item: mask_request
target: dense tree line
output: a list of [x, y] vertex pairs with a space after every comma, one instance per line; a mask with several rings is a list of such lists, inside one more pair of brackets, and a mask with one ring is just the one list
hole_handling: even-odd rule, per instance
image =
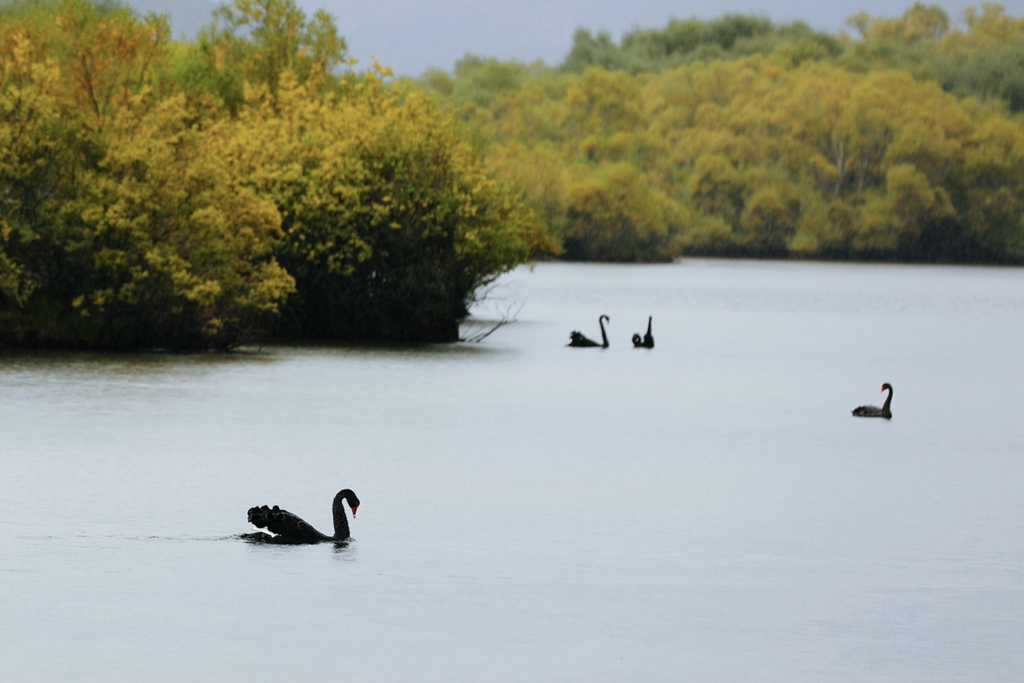
[[823, 34], [798, 23], [779, 26], [758, 17], [728, 16], [710, 22], [673, 20], [665, 29], [631, 31], [616, 45], [608, 35], [577, 31], [571, 53], [557, 69], [467, 56], [457, 64], [454, 75], [430, 70], [419, 82], [445, 99], [475, 130], [490, 167], [521, 195], [556, 243], [563, 259], [653, 261], [694, 254], [967, 262], [1019, 262], [1024, 260], [1024, 125], [1018, 113], [1024, 88], [1024, 20], [1008, 16], [998, 4], [965, 11], [963, 28], [952, 29], [942, 8], [916, 4], [900, 18], [852, 17], [849, 23], [862, 37]]
[[697, 62], [735, 59], [756, 54], [785, 54], [794, 59], [813, 59], [834, 58], [843, 53], [845, 45], [843, 39], [824, 32], [814, 31], [800, 21], [778, 26], [766, 18], [733, 14], [709, 21], [672, 19], [664, 29], [635, 29], [624, 34], [617, 46], [607, 32], [592, 33], [585, 29], [578, 29], [573, 38], [573, 45], [561, 68], [566, 71], [581, 73], [587, 68], [596, 66], [611, 70], [621, 70], [634, 75], [643, 72], [655, 72]]
[[323, 11], [309, 18], [290, 0], [232, 0], [195, 41], [172, 42], [164, 17], [138, 16], [114, 2], [19, 0], [0, 3], [0, 344], [98, 348], [228, 348], [258, 336], [345, 340], [451, 341], [479, 288], [532, 255], [552, 254], [575, 260], [663, 261], [687, 254], [973, 262], [1024, 262], [1024, 22], [995, 5], [967, 11], [958, 29], [940, 8], [917, 4], [899, 18], [852, 17], [858, 39], [742, 16], [672, 22], [664, 29], [630, 31], [617, 45], [606, 35], [577, 31], [571, 52], [558, 68], [466, 56], [451, 75], [434, 69], [415, 82], [394, 80], [385, 66], [355, 71], [332, 18]]
[[389, 82], [385, 66], [361, 72], [346, 69], [347, 49], [330, 16], [321, 12], [309, 20], [291, 0], [237, 0], [219, 9], [212, 24], [193, 42], [171, 42], [165, 17], [140, 17], [119, 5], [72, 0], [26, 0], [0, 5], [0, 344], [101, 348], [227, 348], [260, 334], [312, 339], [452, 341], [478, 287], [524, 260], [532, 246], [543, 241], [536, 221], [482, 163], [457, 120], [420, 89]]
[[576, 31], [571, 51], [560, 68], [577, 74], [592, 66], [631, 73], [656, 72], [696, 62], [729, 61], [752, 55], [773, 56], [797, 63], [809, 60], [834, 62], [854, 71], [866, 72], [882, 66], [910, 71], [917, 79], [937, 81], [944, 89], [960, 96], [995, 97], [1004, 100], [1012, 112], [1024, 109], [1024, 18], [1009, 17], [1000, 4], [984, 4], [981, 10], [969, 8], [963, 12], [963, 28], [953, 28], [948, 14], [939, 6], [917, 3], [898, 18], [872, 17], [863, 12], [850, 18], [847, 23], [862, 39], [857, 41], [844, 34], [835, 35], [813, 30], [801, 22], [777, 25], [762, 17], [729, 15], [710, 21], [672, 19], [664, 29], [635, 29], [624, 34], [618, 46], [605, 31], [595, 35], [584, 29]]

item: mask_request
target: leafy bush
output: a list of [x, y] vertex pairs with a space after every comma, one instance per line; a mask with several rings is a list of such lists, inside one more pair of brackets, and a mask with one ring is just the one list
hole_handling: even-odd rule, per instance
[[2, 6], [0, 15], [0, 343], [114, 349], [153, 348], [229, 348], [255, 336], [276, 332], [299, 338], [452, 341], [478, 288], [526, 258], [531, 244], [544, 240], [534, 219], [487, 171], [456, 120], [423, 94], [383, 81], [388, 71], [333, 73], [350, 60], [329, 16], [320, 12], [309, 21], [291, 0], [238, 0], [217, 10], [216, 20], [195, 43], [169, 43], [166, 21], [153, 15], [142, 19], [116, 4], [97, 6], [83, 0], [40, 0]]

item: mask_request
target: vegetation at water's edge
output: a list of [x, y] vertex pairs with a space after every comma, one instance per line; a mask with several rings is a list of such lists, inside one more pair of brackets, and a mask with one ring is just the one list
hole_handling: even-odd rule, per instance
[[100, 348], [229, 348], [257, 335], [326, 340], [452, 341], [478, 290], [529, 257], [651, 262], [688, 254], [965, 262], [1024, 262], [1024, 23], [994, 4], [966, 12], [962, 28], [954, 28], [941, 8], [916, 5], [898, 19], [852, 17], [859, 40], [751, 17], [672, 21], [664, 29], [632, 31], [616, 45], [608, 35], [578, 31], [564, 64], [554, 68], [466, 56], [452, 75], [432, 70], [417, 81], [394, 81], [386, 67], [350, 71], [346, 44], [326, 12], [309, 18], [290, 0], [232, 0], [194, 42], [171, 42], [165, 17], [139, 17], [116, 3], [81, 0], [0, 0], [0, 345]]
[[25, 0], [0, 7], [0, 344], [115, 349], [150, 348], [228, 348], [261, 333], [304, 339], [453, 341], [477, 288], [524, 260], [541, 237], [519, 200], [487, 171], [454, 117], [420, 89], [387, 83], [384, 66], [361, 74], [335, 68], [347, 63], [346, 44], [325, 12], [308, 20], [291, 0], [239, 0], [218, 10], [216, 21], [193, 43], [170, 42], [165, 17], [139, 17], [115, 4], [95, 5], [83, 0]]
[[1024, 19], [1009, 17], [998, 4], [965, 11], [963, 28], [954, 29], [942, 8], [917, 4], [899, 18], [886, 19], [857, 15], [848, 22], [862, 35], [860, 40], [813, 31], [803, 24], [776, 25], [757, 17], [727, 16], [714, 21], [674, 20], [664, 29], [631, 31], [616, 45], [608, 35], [577, 31], [571, 51], [559, 69], [466, 56], [452, 74], [431, 70], [419, 81], [436, 92], [472, 127], [495, 175], [517, 189], [569, 260], [664, 261], [683, 254], [958, 262], [1022, 262], [1024, 249]]

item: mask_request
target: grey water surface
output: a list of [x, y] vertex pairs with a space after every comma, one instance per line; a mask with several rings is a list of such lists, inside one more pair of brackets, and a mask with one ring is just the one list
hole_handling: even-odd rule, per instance
[[[476, 314], [482, 319], [522, 306], [517, 319], [478, 344], [410, 348], [272, 347], [229, 355], [6, 353], [0, 359], [0, 680], [416, 681], [1021, 681], [1024, 668], [1024, 271], [1017, 269], [707, 261], [661, 266], [543, 264], [508, 274]], [[347, 486], [362, 499], [349, 546], [264, 547], [242, 541], [249, 506], [277, 503], [330, 534], [332, 497]], [[882, 405], [881, 383], [895, 385], [892, 422], [851, 418], [857, 404]], [[566, 349], [571, 329], [600, 340], [599, 314], [610, 315], [610, 349]], [[644, 329], [653, 314], [656, 349], [633, 350], [629, 337]]]

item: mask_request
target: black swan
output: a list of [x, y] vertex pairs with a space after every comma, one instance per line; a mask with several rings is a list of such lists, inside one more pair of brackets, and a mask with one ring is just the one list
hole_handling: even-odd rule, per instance
[[600, 315], [599, 320], [603, 342], [604, 343], [600, 344], [588, 338], [579, 331], [574, 331], [570, 333], [570, 342], [567, 346], [574, 347], [595, 347], [608, 348], [609, 344], [604, 325], [604, 321], [610, 322], [610, 318], [606, 315]]
[[654, 339], [652, 333], [652, 316], [649, 316], [648, 326], [647, 331], [643, 338], [637, 333], [633, 335], [632, 340], [634, 348], [645, 348], [650, 349], [654, 348]]
[[271, 508], [265, 505], [248, 509], [248, 521], [257, 527], [266, 529], [276, 535], [259, 532], [242, 535], [246, 539], [259, 542], [282, 544], [309, 544], [327, 541], [344, 541], [350, 538], [349, 525], [342, 501], [347, 501], [355, 518], [357, 509], [360, 503], [358, 497], [350, 489], [343, 489], [335, 496], [333, 504], [334, 536], [328, 536], [316, 530], [309, 524], [297, 516], [276, 506]]
[[882, 385], [881, 391], [888, 390], [888, 395], [882, 407], [870, 406], [862, 406], [855, 408], [852, 412], [852, 416], [863, 417], [878, 417], [887, 419], [891, 419], [892, 415], [890, 408], [893, 395], [893, 388], [888, 382]]

